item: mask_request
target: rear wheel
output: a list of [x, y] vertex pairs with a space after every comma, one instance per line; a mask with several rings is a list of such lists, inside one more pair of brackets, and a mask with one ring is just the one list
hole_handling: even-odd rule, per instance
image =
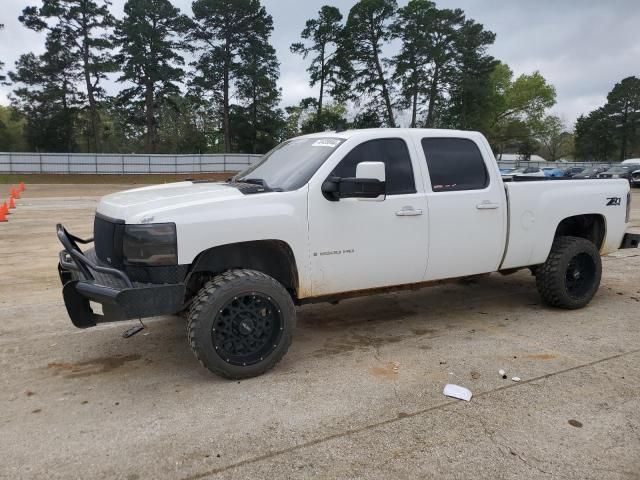
[[291, 297], [285, 288], [274, 279], [260, 272], [249, 270], [231, 270], [215, 277], [204, 285], [194, 300], [190, 309], [187, 330], [192, 350], [202, 365], [214, 373], [230, 379], [248, 378], [262, 374], [279, 362], [290, 346], [296, 318], [295, 309]]
[[568, 309], [582, 308], [590, 302], [599, 287], [601, 276], [601, 260], [598, 249], [592, 242], [582, 238], [567, 236], [557, 237], [554, 242], [547, 261], [536, 269], [536, 283], [538, 291], [544, 302], [551, 306]]

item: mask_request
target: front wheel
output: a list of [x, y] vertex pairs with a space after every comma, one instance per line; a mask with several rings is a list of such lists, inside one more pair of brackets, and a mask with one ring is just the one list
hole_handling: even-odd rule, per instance
[[548, 258], [545, 263], [536, 269], [536, 284], [538, 291], [544, 302], [550, 306], [567, 309], [575, 309], [582, 308], [590, 302], [599, 287], [602, 269], [601, 260], [598, 249], [593, 243], [583, 238], [567, 236], [563, 236], [555, 239]]
[[296, 319], [295, 307], [287, 290], [274, 279], [258, 271], [236, 269], [228, 271], [215, 277], [204, 285], [194, 300], [190, 309], [187, 328], [189, 341], [193, 352], [202, 365], [214, 373], [230, 379], [239, 379], [252, 377], [262, 374], [279, 362], [290, 346]]

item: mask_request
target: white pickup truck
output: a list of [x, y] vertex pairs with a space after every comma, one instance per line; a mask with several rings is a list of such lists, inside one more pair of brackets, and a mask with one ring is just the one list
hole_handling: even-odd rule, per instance
[[[510, 273], [527, 267], [534, 273], [541, 298], [550, 306], [573, 309], [585, 306], [598, 290], [601, 276], [601, 255], [638, 245], [638, 235], [626, 234], [630, 204], [629, 183], [625, 180], [564, 180], [527, 178], [504, 184], [487, 140], [476, 132], [422, 129], [370, 129], [313, 134], [285, 141], [253, 166], [224, 183], [191, 181], [140, 188], [108, 195], [100, 201], [95, 218], [94, 239], [80, 240], [58, 225], [58, 236], [63, 244], [59, 267], [67, 310], [75, 326], [85, 328], [104, 322], [188, 312], [188, 339], [198, 360], [211, 371], [229, 378], [245, 378], [263, 373], [282, 358], [290, 345], [296, 318], [295, 305], [340, 299], [495, 272]], [[77, 243], [94, 242], [94, 248], [82, 252]], [[94, 313], [90, 302], [102, 303], [102, 314]]]

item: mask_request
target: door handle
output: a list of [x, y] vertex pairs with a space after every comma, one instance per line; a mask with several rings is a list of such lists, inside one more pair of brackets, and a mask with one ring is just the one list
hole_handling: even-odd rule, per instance
[[476, 205], [476, 208], [481, 210], [486, 209], [495, 209], [499, 208], [499, 204], [490, 202], [485, 200], [479, 204]]
[[397, 216], [418, 216], [423, 214], [423, 213], [422, 209], [414, 209], [413, 207], [407, 206], [405, 207], [404, 207], [400, 210], [395, 212], [396, 217]]

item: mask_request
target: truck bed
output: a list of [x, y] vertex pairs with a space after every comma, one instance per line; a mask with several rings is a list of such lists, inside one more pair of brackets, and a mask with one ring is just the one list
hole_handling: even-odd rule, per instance
[[625, 179], [605, 180], [583, 180], [541, 181], [545, 177], [531, 177], [526, 181], [519, 180], [504, 183], [508, 206], [507, 221], [507, 240], [505, 252], [500, 270], [539, 264], [543, 263], [546, 259], [557, 228], [561, 221], [568, 217], [582, 215], [601, 215], [604, 221], [605, 229], [604, 240], [600, 249], [601, 254], [611, 253], [619, 248], [626, 228], [626, 209], [629, 184]]

